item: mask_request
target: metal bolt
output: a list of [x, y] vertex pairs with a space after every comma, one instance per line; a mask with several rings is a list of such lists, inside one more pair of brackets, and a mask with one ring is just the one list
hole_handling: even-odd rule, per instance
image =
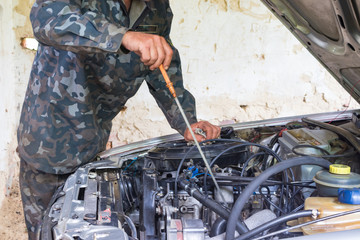
[[61, 209], [61, 205], [59, 204], [55, 204], [54, 206], [54, 210], [60, 210]]
[[317, 209], [313, 209], [312, 212], [312, 218], [315, 219], [316, 219], [319, 214], [319, 211]]
[[96, 177], [96, 173], [92, 172], [91, 171], [88, 175], [88, 178], [91, 179], [95, 179]]

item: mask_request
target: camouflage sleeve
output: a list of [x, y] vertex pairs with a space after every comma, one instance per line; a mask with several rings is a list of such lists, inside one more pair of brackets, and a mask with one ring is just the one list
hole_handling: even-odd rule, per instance
[[[165, 115], [171, 127], [177, 130], [181, 134], [183, 135], [186, 129], [186, 125], [180, 112], [173, 97], [170, 93], [166, 86], [165, 81], [160, 72], [158, 68], [150, 74], [146, 80], [150, 92], [154, 97], [158, 105]], [[190, 123], [191, 124], [197, 122], [196, 115], [195, 99], [191, 93], [184, 88], [181, 70], [180, 59], [178, 52], [175, 48], [172, 63], [167, 71], [170, 79], [174, 85], [175, 90], [178, 98]]]
[[43, 44], [53, 46], [60, 49], [75, 52], [118, 52], [120, 48], [123, 36], [128, 30], [126, 27], [119, 26], [112, 23], [105, 19], [103, 15], [98, 14], [94, 11], [84, 11], [81, 5], [83, 1], [79, 0], [36, 0], [31, 10], [30, 17], [36, 39]]
[[[165, 80], [164, 80], [159, 69], [156, 69], [146, 78], [150, 93], [153, 95], [158, 105], [165, 115], [171, 127], [177, 130], [181, 134], [183, 135], [186, 129], [186, 125], [173, 97], [170, 93], [166, 86]], [[168, 5], [167, 16], [167, 26], [161, 35], [164, 36], [167, 41], [171, 46], [174, 52], [171, 64], [167, 72], [171, 81], [174, 85], [175, 90], [178, 98], [190, 123], [191, 124], [197, 122], [196, 113], [195, 99], [191, 93], [184, 88], [182, 75], [181, 64], [180, 56], [178, 51], [172, 44], [169, 36], [172, 18], [172, 13], [170, 8]]]

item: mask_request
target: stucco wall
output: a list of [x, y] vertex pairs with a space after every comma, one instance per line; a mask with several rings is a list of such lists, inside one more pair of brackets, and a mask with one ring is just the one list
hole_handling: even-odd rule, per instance
[[6, 0], [0, 2], [0, 85], [1, 83], [0, 106], [1, 131], [0, 138], [0, 203], [8, 192], [11, 185], [18, 172], [18, 158], [16, 154], [16, 148], [17, 144], [16, 137], [16, 130], [18, 122], [20, 109], [22, 103], [32, 61], [34, 56], [34, 52], [22, 49], [20, 45], [20, 38], [25, 37], [32, 36], [32, 32], [29, 19], [28, 18], [30, 7], [32, 0]]
[[[182, 65], [185, 85], [197, 99], [197, 108], [198, 118], [211, 121], [216, 124], [223, 122], [237, 122], [287, 116], [310, 113], [343, 110], [349, 103], [350, 97], [333, 78], [310, 54], [259, 0], [202, 0], [194, 1], [190, 0], [180, 1], [170, 0], [174, 15], [172, 31], [172, 39], [174, 44], [179, 50], [182, 57]], [[144, 138], [175, 132], [166, 124], [166, 120], [157, 107], [144, 84], [138, 94], [127, 103], [127, 109], [118, 115], [114, 122], [112, 141], [116, 144], [132, 142], [140, 138]], [[355, 100], [350, 100], [350, 108], [359, 107]]]
[[[174, 14], [172, 37], [174, 45], [178, 47], [181, 55], [185, 86], [194, 94], [197, 100], [197, 110], [199, 119], [209, 120], [216, 124], [226, 121], [245, 121], [309, 113], [342, 110], [351, 98], [339, 85], [312, 57], [265, 7], [257, 0], [220, 0], [184, 0], [180, 1], [170, 0]], [[0, 136], [0, 203], [18, 169], [18, 160], [15, 153], [16, 143], [16, 130], [21, 105], [34, 53], [20, 47], [20, 38], [30, 36], [31, 32], [28, 16], [32, 0], [5, 0], [0, 2], [0, 80], [2, 92], [0, 96], [0, 115], [3, 127]], [[174, 132], [169, 126], [148, 91], [146, 86], [142, 86], [138, 94], [127, 103], [127, 109], [119, 114], [114, 123], [112, 139], [114, 145], [131, 142]], [[358, 107], [354, 100], [351, 100], [351, 108]]]

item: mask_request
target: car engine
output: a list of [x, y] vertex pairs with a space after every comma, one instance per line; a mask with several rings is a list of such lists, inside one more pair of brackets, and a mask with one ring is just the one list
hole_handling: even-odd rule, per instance
[[[270, 239], [289, 238], [311, 234], [355, 229], [360, 227], [358, 203], [350, 204], [341, 202], [340, 195], [351, 194], [356, 197], [356, 189], [360, 187], [359, 146], [358, 138], [360, 134], [357, 112], [348, 112], [332, 121], [328, 121], [334, 116], [312, 116], [304, 118], [282, 119], [223, 127], [220, 138], [203, 141], [201, 147], [209, 163], [219, 188], [216, 187], [194, 144], [185, 142], [178, 134], [146, 142], [113, 149], [100, 154], [98, 159], [78, 169], [55, 194], [44, 219], [41, 232], [41, 239], [140, 239], [148, 240], [183, 239]], [[329, 172], [328, 168], [339, 169], [351, 169], [351, 172]]]

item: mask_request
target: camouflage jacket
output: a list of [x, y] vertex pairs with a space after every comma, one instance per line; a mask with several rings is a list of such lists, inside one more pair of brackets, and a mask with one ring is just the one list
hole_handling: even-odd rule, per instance
[[[161, 35], [171, 44], [169, 37], [172, 15], [168, 0], [133, 0], [129, 14], [121, 0], [36, 0], [31, 10], [30, 16], [35, 36], [40, 43], [33, 65], [22, 110], [18, 133], [18, 149], [20, 157], [39, 170], [50, 173], [61, 174], [72, 172], [78, 167], [92, 160], [98, 152], [103, 151], [110, 133], [112, 120], [124, 106], [127, 100], [135, 94], [142, 83], [145, 80], [152, 94], [172, 127], [182, 133], [187, 129], [179, 111], [168, 90], [159, 70], [151, 71], [143, 64], [135, 53], [126, 53], [121, 46], [122, 37], [128, 30], [139, 31]], [[196, 122], [194, 97], [183, 86], [179, 54], [174, 47], [174, 55], [168, 73], [174, 84], [179, 99], [191, 123]]]

